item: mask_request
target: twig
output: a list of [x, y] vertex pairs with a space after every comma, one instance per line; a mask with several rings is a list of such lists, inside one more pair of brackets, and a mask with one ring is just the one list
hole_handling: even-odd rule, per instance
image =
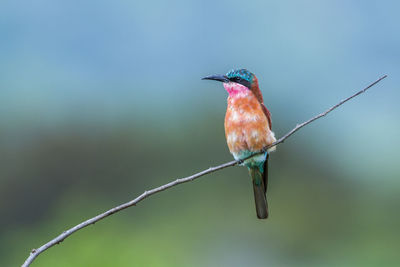
[[191, 181], [203, 176], [217, 171], [222, 169], [240, 164], [245, 160], [265, 152], [269, 148], [284, 142], [289, 137], [301, 128], [326, 115], [349, 100], [363, 93], [367, 90], [375, 85], [388, 76], [386, 74], [363, 89], [328, 109], [324, 112], [300, 124], [298, 124], [292, 130], [272, 144], [264, 148], [258, 154], [254, 154], [245, 159], [231, 161], [218, 166], [212, 167], [190, 176], [176, 180], [156, 188], [146, 191], [136, 198], [130, 201], [113, 208], [107, 211], [85, 221], [65, 231], [61, 234], [47, 243], [37, 249], [33, 249], [28, 257], [22, 266], [23, 267], [27, 267], [34, 261], [37, 256], [51, 247], [62, 242], [65, 239], [77, 231], [101, 220], [115, 213], [135, 205], [146, 198], [152, 195], [160, 192], [177, 185]]
[[387, 75], [385, 75], [380, 78], [363, 89], [352, 95], [342, 100], [337, 104], [328, 109], [324, 112], [323, 112], [308, 120], [300, 124], [297, 124], [295, 128], [279, 139], [273, 144], [270, 146], [266, 148], [264, 148], [264, 151], [270, 147], [274, 146], [278, 144], [282, 143], [289, 137], [297, 131], [303, 127], [320, 118], [325, 116], [332, 111], [353, 98], [363, 93], [387, 77]]

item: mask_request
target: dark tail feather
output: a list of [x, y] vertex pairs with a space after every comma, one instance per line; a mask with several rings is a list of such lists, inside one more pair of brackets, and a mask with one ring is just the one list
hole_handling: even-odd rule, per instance
[[266, 196], [268, 185], [268, 163], [269, 155], [268, 153], [266, 159], [264, 163], [264, 169], [263, 176], [264, 188], [265, 194]]
[[254, 195], [256, 209], [257, 217], [260, 219], [264, 219], [268, 218], [268, 206], [266, 198], [266, 186], [264, 183], [265, 176], [260, 171], [258, 168], [250, 168], [249, 171], [252, 178]]

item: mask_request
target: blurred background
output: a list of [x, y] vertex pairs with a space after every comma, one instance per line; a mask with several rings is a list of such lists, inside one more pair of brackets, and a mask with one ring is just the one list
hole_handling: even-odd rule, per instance
[[38, 257], [32, 266], [376, 266], [393, 266], [399, 263], [400, 209], [399, 119], [400, 5], [398, 1], [160, 1], [64, 1], [44, 0], [32, 1], [2, 0], [0, 7], [0, 266], [19, 266], [32, 248], [38, 247], [65, 230], [116, 205], [132, 199], [146, 190], [232, 159], [225, 142], [223, 125], [227, 95], [221, 84], [199, 80], [206, 75], [228, 72], [232, 68], [247, 68], [258, 76], [266, 104], [272, 114], [274, 131], [279, 138], [295, 126], [341, 100], [385, 74], [390, 76], [366, 93], [298, 132], [279, 147], [270, 159], [270, 183], [268, 195], [271, 213], [267, 221], [256, 220], [251, 183], [245, 167], [232, 167], [158, 194], [131, 208], [106, 219], [77, 233]]

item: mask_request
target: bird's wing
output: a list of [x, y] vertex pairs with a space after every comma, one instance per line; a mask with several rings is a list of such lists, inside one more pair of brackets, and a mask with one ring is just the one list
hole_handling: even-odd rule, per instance
[[[267, 157], [264, 163], [264, 169], [263, 178], [265, 194], [267, 193], [268, 179], [268, 162], [269, 154], [267, 154]], [[261, 103], [261, 104], [263, 111], [267, 118], [269, 125], [270, 130], [272, 128], [271, 115], [269, 111], [263, 103]]]
[[261, 105], [262, 109], [268, 120], [270, 130], [271, 128], [272, 130], [272, 126], [271, 115], [269, 111], [263, 103], [261, 103]]

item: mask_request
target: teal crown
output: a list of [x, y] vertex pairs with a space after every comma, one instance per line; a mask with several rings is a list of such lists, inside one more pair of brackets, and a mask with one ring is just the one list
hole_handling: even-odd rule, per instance
[[233, 70], [229, 71], [226, 75], [229, 79], [239, 78], [244, 80], [250, 83], [252, 82], [254, 75], [253, 73], [252, 73], [246, 69], [239, 69], [237, 70]]

